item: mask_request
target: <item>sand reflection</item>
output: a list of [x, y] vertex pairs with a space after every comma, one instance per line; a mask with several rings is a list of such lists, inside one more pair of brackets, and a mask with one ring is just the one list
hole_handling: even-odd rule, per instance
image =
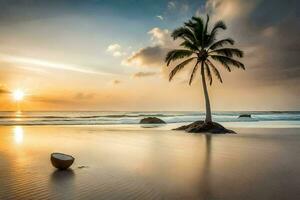
[[200, 180], [202, 180], [202, 182], [200, 185], [201, 197], [202, 195], [203, 199], [210, 199], [212, 195], [211, 186], [211, 178], [212, 178], [210, 174], [211, 172], [211, 144], [212, 136], [208, 134], [204, 136], [205, 138], [206, 145], [205, 146], [205, 152], [204, 161], [203, 165], [202, 176]]
[[143, 124], [142, 123], [141, 128], [156, 128], [161, 127], [166, 125], [164, 124]]

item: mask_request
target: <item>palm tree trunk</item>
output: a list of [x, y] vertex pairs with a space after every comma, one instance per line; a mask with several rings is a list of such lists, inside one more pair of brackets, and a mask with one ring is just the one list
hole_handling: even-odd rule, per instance
[[204, 63], [203, 61], [201, 64], [201, 68], [202, 84], [204, 93], [206, 109], [206, 114], [205, 123], [213, 122], [212, 121], [212, 117], [211, 113], [210, 102], [207, 88], [205, 76]]

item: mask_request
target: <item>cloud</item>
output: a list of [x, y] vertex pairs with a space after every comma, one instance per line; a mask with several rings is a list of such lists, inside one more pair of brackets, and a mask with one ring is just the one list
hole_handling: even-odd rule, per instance
[[[139, 72], [132, 76], [136, 78], [142, 77], [153, 76], [159, 74], [163, 77], [167, 79], [169, 74], [173, 67], [167, 67], [164, 61], [166, 55], [171, 49], [178, 48], [180, 41], [173, 41], [173, 40], [170, 34], [170, 31], [166, 29], [161, 29], [156, 27], [152, 29], [147, 33], [150, 35], [151, 45], [145, 47], [138, 50], [138, 51], [134, 52], [128, 57], [122, 61], [123, 65], [131, 66], [135, 66], [156, 69], [158, 72]], [[185, 71], [187, 70], [182, 70]]]
[[155, 16], [162, 21], [164, 20], [164, 17], [160, 15]]
[[3, 94], [9, 94], [12, 92], [8, 90], [5, 86], [0, 84], [0, 95]]
[[248, 16], [250, 12], [254, 9], [255, 6], [258, 2], [258, 0], [247, 1], [239, 0], [208, 0], [205, 7], [205, 12], [213, 16], [211, 17], [216, 17], [218, 18], [226, 21], [239, 20], [245, 16]]
[[146, 77], [155, 76], [159, 73], [157, 72], [138, 72], [133, 74], [133, 78], [139, 78]]
[[114, 80], [112, 80], [111, 83], [113, 85], [117, 85], [121, 83], [121, 81], [116, 79]]
[[[283, 81], [290, 81], [290, 79], [299, 79], [300, 73], [300, 66], [298, 56], [300, 52], [300, 26], [298, 25], [299, 17], [299, 13], [296, 8], [300, 6], [300, 1], [294, 1], [288, 4], [278, 0], [269, 0], [263, 1], [255, 0], [251, 1], [237, 0], [208, 0], [205, 5], [201, 7], [197, 10], [196, 15], [205, 16], [207, 12], [211, 18], [210, 23], [211, 27], [215, 21], [223, 19], [229, 28], [218, 35], [218, 39], [229, 37], [235, 38], [237, 47], [245, 51], [245, 58], [242, 60], [245, 64], [248, 70], [246, 75], [249, 79], [254, 80], [256, 84], [272, 83]], [[151, 44], [134, 52], [121, 63], [132, 66], [154, 67], [159, 68], [165, 66], [164, 59], [167, 52], [171, 49], [178, 47], [178, 41], [173, 41], [170, 35], [170, 30], [155, 27], [148, 32], [151, 39]], [[167, 7], [180, 7], [170, 0]]]
[[176, 7], [176, 3], [173, 1], [169, 1], [167, 6], [169, 10], [170, 9], [175, 9]]
[[25, 57], [9, 55], [0, 53], [0, 61], [10, 63], [10, 64], [14, 64], [28, 69], [41, 68], [55, 69], [64, 70], [82, 73], [91, 74], [107, 75], [111, 75], [111, 73], [104, 72], [91, 70], [86, 67], [72, 64], [58, 63], [45, 60], [38, 59], [29, 57]]
[[181, 12], [185, 13], [189, 11], [189, 5], [187, 4], [183, 4], [181, 7]]
[[106, 51], [110, 53], [115, 57], [119, 57], [127, 54], [124, 50], [123, 52], [121, 45], [117, 44], [112, 44], [108, 46], [106, 50]]
[[249, 70], [255, 74], [253, 77], [260, 83], [267, 83], [274, 84], [274, 82], [289, 81], [292, 79], [296, 79], [300, 82], [299, 78], [300, 74], [300, 65], [298, 56], [300, 52], [300, 30], [299, 21], [300, 15], [296, 8], [300, 6], [300, 1], [292, 1], [288, 4], [280, 0], [267, 0], [262, 2], [257, 0], [252, 1], [234, 0], [208, 0], [206, 6], [206, 11], [211, 14], [213, 21], [220, 19], [224, 20], [228, 26], [227, 35], [236, 39], [237, 43], [245, 52], [245, 56], [244, 61]]
[[4, 89], [0, 88], [0, 94], [4, 94], [11, 93], [9, 91]]
[[112, 52], [121, 50], [121, 46], [118, 44], [112, 44], [108, 46], [107, 49], [108, 52]]
[[169, 30], [165, 29], [161, 29], [156, 27], [152, 29], [147, 33], [150, 35], [151, 41], [151, 45], [140, 49], [138, 51], [134, 52], [128, 57], [122, 61], [123, 66], [124, 65], [130, 65], [146, 67], [156, 67], [160, 68], [160, 67], [164, 66], [164, 60], [165, 56], [169, 50], [175, 47], [176, 47], [177, 43], [173, 42], [172, 38], [171, 38]]
[[95, 96], [95, 94], [93, 93], [89, 93], [79, 92], [72, 96], [70, 95], [62, 97], [63, 96], [48, 96], [32, 95], [28, 95], [26, 98], [31, 102], [35, 102], [51, 104], [67, 104], [74, 103], [80, 101], [90, 100], [94, 98]]
[[133, 53], [132, 55], [122, 62], [125, 65], [130, 65], [146, 67], [162, 67], [164, 64], [164, 57], [168, 50], [158, 45], [154, 46], [151, 46], [143, 48], [138, 51]]
[[189, 13], [190, 7], [192, 8], [199, 5], [200, 3], [195, 1], [195, 2], [182, 1], [178, 0], [180, 1], [176, 0], [178, 1], [169, 1], [167, 4], [167, 8], [164, 12], [164, 16], [167, 16], [168, 19], [177, 20], [182, 20], [182, 18], [187, 18], [185, 17], [190, 16], [190, 11]]
[[154, 28], [147, 32], [151, 37], [151, 42], [152, 40], [153, 44], [158, 45], [168, 45], [172, 44], [173, 41], [172, 40], [170, 36], [170, 33], [168, 29], [161, 29], [157, 27]]
[[74, 99], [79, 100], [89, 100], [93, 98], [94, 98], [95, 94], [93, 93], [87, 93], [79, 92], [74, 95]]
[[64, 99], [60, 97], [48, 97], [40, 96], [30, 95], [32, 96], [28, 96], [29, 101], [34, 102], [48, 103], [51, 104], [67, 104], [73, 102], [70, 100]]
[[[271, 90], [275, 87], [280, 88], [284, 93], [288, 91], [298, 98], [300, 94], [296, 87], [288, 87], [291, 85], [300, 85], [300, 66], [299, 62], [300, 44], [300, 27], [298, 22], [300, 17], [296, 9], [299, 2], [288, 4], [278, 0], [271, 1], [269, 0], [263, 1], [256, 0], [252, 1], [236, 0], [208, 0], [206, 4], [197, 10], [196, 15], [205, 17], [206, 13], [210, 14], [210, 28], [218, 20], [224, 20], [228, 29], [219, 33], [217, 39], [221, 39], [229, 37], [233, 38], [236, 42], [236, 47], [241, 48], [245, 53], [245, 57], [241, 60], [246, 66], [246, 72], [236, 70], [235, 74], [231, 74], [224, 72], [221, 67], [223, 79], [226, 83], [224, 86], [228, 91], [243, 87], [249, 87], [249, 90], [259, 90], [259, 88], [267, 88]], [[164, 60], [166, 54], [170, 49], [177, 48], [179, 41], [173, 41], [170, 36], [171, 30], [167, 30], [156, 27], [148, 31], [150, 38], [150, 44], [138, 49], [121, 62], [125, 65], [142, 67], [156, 69], [158, 74], [160, 72], [162, 77], [168, 77], [169, 72], [176, 63], [170, 67], [166, 67]], [[191, 67], [187, 66], [184, 71], [177, 76], [175, 80], [186, 80], [190, 73]], [[137, 73], [135, 78], [142, 77], [144, 74]]]

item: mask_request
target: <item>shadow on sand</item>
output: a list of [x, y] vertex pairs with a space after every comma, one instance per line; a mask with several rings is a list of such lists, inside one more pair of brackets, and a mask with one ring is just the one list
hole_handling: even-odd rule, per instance
[[56, 170], [51, 174], [50, 181], [52, 196], [58, 199], [69, 199], [73, 197], [74, 193], [74, 184], [75, 174], [73, 170], [71, 169], [67, 169], [69, 170]]
[[55, 170], [51, 175], [51, 182], [59, 184], [64, 182], [66, 182], [64, 183], [69, 182], [73, 180], [75, 175], [74, 171], [71, 169], [67, 169], [69, 170]]

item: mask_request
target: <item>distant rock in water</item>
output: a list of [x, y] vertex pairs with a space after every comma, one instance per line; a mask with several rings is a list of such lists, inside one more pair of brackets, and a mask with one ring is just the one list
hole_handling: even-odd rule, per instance
[[166, 122], [156, 117], [145, 117], [147, 118], [143, 118], [140, 122], [140, 124], [165, 124]]
[[232, 133], [236, 133], [232, 130], [226, 129], [226, 128], [219, 124], [215, 122], [208, 123], [204, 123], [204, 121], [198, 121], [191, 123], [192, 124], [182, 126], [174, 129], [172, 130], [185, 130], [186, 132], [195, 133], [206, 133], [221, 134]]
[[238, 119], [239, 118], [251, 118], [251, 114], [243, 114], [239, 115]]
[[73, 163], [75, 159], [75, 158], [69, 155], [61, 153], [52, 153], [51, 156], [50, 160], [51, 160], [52, 165], [56, 168], [61, 170], [65, 170], [69, 168]]

